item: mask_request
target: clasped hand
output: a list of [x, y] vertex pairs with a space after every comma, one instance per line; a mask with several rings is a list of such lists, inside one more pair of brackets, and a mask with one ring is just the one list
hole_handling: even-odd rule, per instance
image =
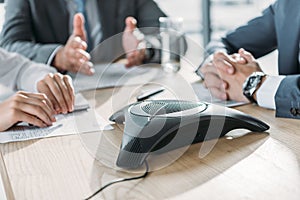
[[248, 76], [257, 71], [262, 71], [258, 63], [252, 55], [252, 54], [248, 52], [241, 48], [238, 53], [230, 55], [223, 52], [218, 52], [214, 54], [212, 62], [205, 65], [201, 68], [201, 72], [203, 73], [205, 78], [204, 83], [205, 87], [209, 89], [213, 96], [223, 100], [234, 100], [239, 101], [248, 102], [248, 100], [243, 94], [242, 87], [244, 82]]

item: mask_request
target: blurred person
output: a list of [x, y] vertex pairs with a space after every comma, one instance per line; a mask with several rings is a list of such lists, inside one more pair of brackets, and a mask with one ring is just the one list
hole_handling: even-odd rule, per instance
[[[70, 77], [56, 73], [56, 70], [45, 65], [32, 62], [26, 58], [15, 53], [9, 53], [0, 48], [0, 86], [1, 90], [0, 95], [2, 102], [0, 100], [0, 110], [1, 114], [0, 127], [0, 131], [3, 131], [17, 123], [23, 121], [39, 127], [44, 127], [52, 125], [55, 121], [54, 114], [72, 112], [74, 109], [74, 91]], [[24, 91], [15, 92], [18, 90], [22, 90]]]
[[[216, 52], [214, 56], [209, 56], [205, 63], [198, 72], [204, 79], [204, 84], [210, 91], [213, 95], [221, 99], [225, 100], [229, 99], [243, 101], [257, 101], [258, 105], [268, 108], [276, 109], [277, 116], [294, 117], [299, 116], [295, 110], [299, 108], [299, 103], [298, 96], [293, 96], [292, 100], [285, 104], [281, 102], [278, 97], [291, 93], [281, 90], [287, 86], [287, 85], [298, 95], [299, 85], [297, 85], [298, 75], [300, 72], [300, 60], [299, 56], [300, 42], [300, 3], [296, 0], [278, 0], [264, 10], [262, 15], [250, 21], [246, 24], [229, 33], [222, 39], [220, 43], [212, 42], [207, 46], [207, 53], [211, 55]], [[256, 93], [252, 93], [247, 99], [240, 95], [246, 92], [241, 90], [241, 83], [237, 84], [239, 91], [234, 90], [233, 79], [229, 83], [222, 77], [227, 77], [224, 72], [230, 75], [231, 79], [235, 77], [235, 74], [241, 70], [242, 66], [246, 67], [249, 63], [253, 65], [253, 71], [262, 71], [257, 66], [257, 62], [252, 62], [241, 55], [248, 54], [253, 55], [253, 59], [261, 57], [277, 49], [279, 54], [278, 66], [280, 75], [288, 75], [286, 76], [266, 76], [261, 77], [263, 85], [258, 89], [261, 83], [254, 89]], [[251, 77], [244, 77], [244, 79], [239, 79], [239, 81], [247, 79]], [[255, 100], [253, 94], [258, 94]], [[240, 50], [238, 55], [239, 48], [243, 48], [246, 50]], [[280, 107], [284, 111], [279, 111]], [[245, 73], [249, 76], [251, 73]], [[233, 92], [237, 92], [235, 96]]]
[[127, 54], [127, 67], [140, 64], [146, 60], [150, 60], [153, 55], [153, 51], [144, 48], [140, 49], [139, 45], [142, 41], [134, 35], [137, 26], [142, 27], [159, 27], [159, 17], [166, 16], [153, 0], [55, 0], [51, 1], [43, 0], [11, 0], [6, 2], [6, 9], [5, 20], [1, 36], [1, 46], [9, 51], [17, 52], [25, 56], [34, 61], [43, 63], [54, 66], [60, 71], [80, 72], [89, 75], [94, 73], [93, 65], [90, 61], [91, 57], [90, 52], [99, 44], [111, 37], [125, 30], [123, 37], [117, 38], [124, 41], [114, 41], [112, 45], [107, 45], [94, 57], [100, 57], [105, 61], [114, 58], [113, 52], [119, 52], [120, 47], [124, 54]]

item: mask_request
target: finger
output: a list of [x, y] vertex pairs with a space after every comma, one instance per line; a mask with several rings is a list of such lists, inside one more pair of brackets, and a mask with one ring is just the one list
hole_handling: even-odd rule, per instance
[[224, 70], [222, 71], [226, 72], [230, 74], [233, 74], [235, 70], [234, 67], [234, 65], [236, 62], [232, 57], [227, 55], [226, 53], [222, 52], [217, 52], [216, 54], [215, 52], [213, 59], [213, 64], [220, 70]]
[[62, 113], [66, 114], [68, 109], [67, 108], [67, 104], [66, 106], [65, 100], [62, 94], [62, 92], [60, 88], [56, 82], [55, 79], [55, 75], [53, 75], [53, 78], [49, 79], [47, 79], [47, 82], [46, 82], [48, 86], [49, 87], [51, 92], [55, 98], [58, 103], [59, 107], [60, 105], [61, 111]]
[[239, 53], [241, 56], [242, 57], [249, 63], [250, 62], [256, 61], [255, 60], [255, 59], [251, 53], [247, 51], [245, 51], [242, 47], [240, 50], [239, 48]]
[[239, 53], [236, 53], [232, 55], [232, 58], [236, 60], [236, 62], [238, 62], [240, 64], [246, 64], [247, 63], [246, 59], [242, 57]]
[[137, 29], [137, 22], [135, 18], [133, 17], [127, 17], [125, 20], [125, 22], [126, 26], [124, 31], [126, 31], [133, 32], [136, 27]]
[[72, 84], [72, 80], [70, 76], [66, 75], [63, 78], [65, 84], [67, 88], [69, 95], [71, 99], [71, 102], [69, 102], [69, 106], [71, 107], [71, 110], [69, 110], [70, 112], [74, 111], [75, 98], [75, 94], [73, 85]]
[[57, 74], [54, 75], [54, 78], [56, 82], [59, 87], [62, 94], [64, 100], [67, 107], [67, 111], [71, 112], [72, 110], [72, 98], [69, 94], [69, 92], [67, 86], [66, 86], [62, 75], [57, 73]]
[[228, 99], [228, 95], [227, 95], [226, 91], [222, 90], [218, 88], [209, 88], [209, 90], [212, 96], [216, 97], [217, 98], [222, 100], [226, 100]]
[[91, 58], [90, 54], [84, 50], [82, 49], [75, 49], [74, 55], [76, 59], [80, 60], [81, 59], [85, 61], [89, 61]]
[[16, 114], [15, 112], [15, 117], [17, 121], [20, 121], [28, 123], [41, 128], [47, 127], [47, 124], [45, 123], [40, 119], [35, 116], [32, 115], [27, 113], [20, 110], [17, 110]]
[[55, 114], [55, 111], [54, 111], [52, 102], [51, 102], [45, 93], [41, 92], [42, 93], [30, 93], [24, 94], [28, 97], [39, 99], [41, 101], [46, 101], [44, 102], [46, 105], [50, 110], [52, 115]]
[[93, 63], [89, 62], [90, 58], [90, 54], [85, 51], [81, 49], [70, 49], [69, 52], [69, 60], [71, 64], [72, 67], [69, 70], [69, 71], [74, 72], [79, 72], [83, 73], [87, 75], [93, 75], [94, 73], [93, 67]]
[[62, 111], [61, 110], [61, 109], [56, 99], [53, 95], [47, 83], [47, 79], [51, 79], [53, 78], [53, 74], [51, 73], [49, 73], [45, 78], [38, 83], [38, 91], [42, 93], [46, 94], [46, 95], [51, 103], [52, 105], [53, 110], [54, 108], [55, 114], [57, 114]]
[[53, 122], [57, 121], [56, 120], [54, 116], [55, 113], [50, 104], [47, 103], [47, 101], [49, 101], [45, 94], [35, 94], [31, 93], [26, 95], [27, 98], [20, 99], [19, 101], [29, 104], [35, 105], [38, 106], [43, 109], [46, 114], [47, 114], [49, 119]]
[[73, 35], [78, 36], [83, 40], [86, 41], [86, 31], [84, 26], [85, 20], [83, 14], [79, 13], [77, 13], [74, 15], [73, 22]]
[[26, 102], [18, 102], [17, 108], [21, 111], [34, 116], [38, 118], [44, 122], [42, 123], [44, 123], [48, 125], [52, 125], [52, 121], [51, 120], [48, 116], [48, 115], [43, 108], [37, 105], [33, 104], [29, 104]]
[[80, 60], [77, 67], [78, 67], [78, 72], [82, 73], [89, 76], [93, 75], [95, 73], [95, 69], [93, 67], [93, 63], [91, 62], [87, 62], [83, 60]]
[[218, 70], [217, 69], [213, 64], [212, 62], [206, 64], [200, 68], [201, 73], [204, 75], [208, 73], [218, 74]]
[[69, 43], [70, 47], [72, 47], [74, 49], [81, 49], [86, 50], [87, 48], [87, 43], [79, 37], [77, 36], [78, 37], [74, 37], [70, 39]]
[[224, 90], [223, 80], [218, 76], [215, 74], [209, 73], [207, 74], [206, 74], [204, 82], [205, 86], [205, 87], [210, 88], [216, 88], [220, 89], [223, 88]]

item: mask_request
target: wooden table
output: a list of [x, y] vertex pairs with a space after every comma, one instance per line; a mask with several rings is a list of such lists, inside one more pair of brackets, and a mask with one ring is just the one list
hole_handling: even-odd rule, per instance
[[[113, 185], [97, 195], [94, 199], [220, 199], [300, 199], [300, 170], [299, 166], [300, 156], [300, 120], [274, 118], [274, 111], [261, 108], [254, 105], [247, 105], [236, 108], [242, 111], [260, 119], [269, 124], [271, 128], [265, 133], [250, 133], [244, 136], [233, 139], [227, 138], [211, 141], [216, 143], [213, 149], [205, 156], [203, 149], [208, 143], [204, 143], [192, 145], [183, 155], [178, 158], [168, 154], [150, 157], [153, 163], [160, 164], [168, 159], [174, 161], [159, 170], [152, 171], [147, 178]], [[114, 131], [108, 131], [28, 141], [1, 145], [0, 170], [6, 193], [8, 199], [84, 199], [105, 184], [118, 178], [135, 176], [142, 173], [143, 169], [137, 173], [115, 170], [114, 165], [122, 135], [122, 126], [114, 125]], [[126, 104], [134, 101], [134, 96], [141, 90], [140, 85], [121, 88], [109, 89], [82, 92], [100, 115], [107, 119], [117, 109]], [[156, 96], [155, 98], [165, 98], [176, 97], [186, 99], [195, 98], [189, 92], [191, 88], [184, 84], [196, 80], [191, 69], [181, 69], [179, 74], [168, 77], [153, 83], [165, 85], [168, 91]], [[143, 87], [151, 87], [152, 84]], [[235, 131], [239, 133], [244, 131]]]

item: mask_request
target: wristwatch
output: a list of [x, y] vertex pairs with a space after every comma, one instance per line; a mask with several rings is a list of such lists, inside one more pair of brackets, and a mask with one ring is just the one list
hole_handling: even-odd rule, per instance
[[262, 72], [254, 72], [246, 79], [243, 85], [243, 93], [249, 101], [257, 103], [255, 99], [254, 100], [253, 95], [257, 89], [261, 82], [263, 77], [267, 75]]

